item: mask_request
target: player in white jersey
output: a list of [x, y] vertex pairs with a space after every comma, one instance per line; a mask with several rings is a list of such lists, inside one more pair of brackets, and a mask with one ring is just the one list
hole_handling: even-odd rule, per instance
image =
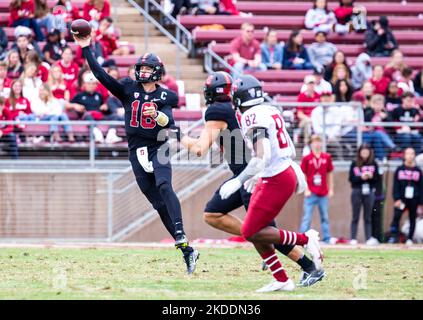
[[295, 155], [295, 148], [286, 130], [282, 116], [278, 109], [269, 105], [264, 105], [263, 91], [261, 85], [257, 79], [250, 75], [245, 75], [237, 79], [232, 86], [232, 97], [234, 106], [242, 113], [241, 125], [244, 136], [252, 150], [252, 157], [246, 168], [236, 177], [228, 181], [220, 188], [220, 196], [225, 199], [244, 185], [245, 189], [251, 189], [255, 185], [246, 217], [242, 226], [242, 235], [253, 244], [272, 272], [275, 281], [257, 291], [260, 292], [268, 292], [281, 290], [292, 291], [295, 287], [293, 281], [288, 278], [275, 252], [273, 243], [277, 243], [304, 246], [310, 254], [317, 269], [323, 277], [324, 273], [322, 266], [322, 253], [320, 249], [318, 231], [310, 230], [305, 233], [298, 233], [269, 226], [270, 222], [279, 214], [285, 204], [294, 193], [304, 191], [305, 185], [305, 178], [300, 168], [292, 159]]

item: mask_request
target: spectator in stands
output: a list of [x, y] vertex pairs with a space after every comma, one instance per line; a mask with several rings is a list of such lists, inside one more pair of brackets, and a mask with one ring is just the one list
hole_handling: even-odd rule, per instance
[[99, 25], [100, 20], [106, 17], [110, 17], [110, 4], [108, 0], [86, 0], [83, 7], [83, 18], [91, 23], [94, 28], [97, 29]]
[[[312, 111], [315, 106], [309, 106], [305, 107], [299, 106], [297, 109], [297, 117], [299, 121], [299, 127], [302, 129], [304, 138], [304, 145], [308, 145], [311, 132], [311, 120], [310, 116]], [[297, 102], [303, 103], [307, 103], [318, 102], [320, 98], [319, 94], [315, 90], [316, 78], [312, 75], [307, 75], [304, 80], [304, 84], [306, 85], [306, 90], [300, 93], [297, 98]]]
[[320, 214], [321, 227], [323, 236], [323, 241], [329, 243], [331, 239], [329, 222], [328, 207], [328, 198], [333, 197], [334, 193], [333, 165], [331, 155], [322, 151], [322, 138], [318, 135], [313, 135], [311, 138], [311, 152], [302, 158], [301, 167], [307, 179], [307, 187], [304, 193], [304, 211], [300, 229], [300, 233], [310, 229], [314, 207], [318, 206]]
[[16, 79], [12, 81], [11, 87], [11, 91], [9, 97], [6, 101], [5, 106], [9, 109], [12, 119], [33, 121], [35, 119], [35, 115], [33, 115], [31, 108], [31, 104], [29, 100], [23, 96], [23, 83], [21, 79]]
[[74, 58], [71, 47], [66, 47], [63, 51], [61, 60], [60, 60], [57, 64], [61, 69], [62, 70], [67, 89], [68, 89], [71, 95], [71, 99], [73, 96], [74, 91], [75, 93], [74, 85], [77, 80], [79, 69], [78, 65], [74, 62]]
[[7, 54], [8, 39], [3, 27], [0, 27], [0, 60], [4, 60], [6, 58]]
[[332, 32], [337, 21], [335, 16], [333, 12], [328, 9], [328, 5], [326, 0], [313, 0], [313, 8], [309, 9], [306, 14], [305, 19], [305, 27], [316, 32], [323, 32], [326, 34]]
[[372, 238], [372, 229], [371, 218], [375, 196], [375, 187], [379, 178], [380, 180], [378, 166], [374, 158], [374, 151], [369, 145], [363, 144], [357, 149], [356, 159], [352, 161], [349, 172], [349, 181], [351, 184], [352, 191], [351, 198], [352, 216], [351, 227], [351, 244], [356, 246], [357, 242], [358, 224], [360, 216], [361, 207], [363, 207], [364, 225], [366, 244], [371, 245], [376, 243], [374, 238]]
[[[243, 23], [241, 27], [241, 36], [237, 37], [231, 41], [230, 48], [230, 52], [232, 56], [234, 63], [234, 67], [237, 73], [242, 74], [246, 70], [253, 71], [262, 70], [262, 71], [266, 70], [266, 66], [262, 63], [261, 59], [261, 55], [260, 44], [254, 37], [254, 26], [249, 23]], [[234, 75], [235, 77], [238, 75]]]
[[347, 82], [351, 82], [350, 72], [348, 68], [344, 65], [342, 64], [338, 64], [334, 69], [331, 80], [330, 82], [334, 87], [338, 80], [346, 80]]
[[194, 6], [192, 5], [190, 0], [171, 0], [171, 1], [173, 5], [173, 9], [171, 13], [171, 15], [175, 18], [176, 18], [178, 14], [183, 15], [185, 14], [193, 8]]
[[395, 81], [390, 81], [387, 91], [386, 96], [386, 111], [391, 112], [398, 107], [401, 106], [402, 100], [401, 98], [402, 94], [402, 90], [398, 87], [398, 83]]
[[50, 13], [50, 9], [47, 0], [35, 0], [35, 9], [34, 16], [40, 28], [45, 28], [45, 29], [47, 33], [51, 32], [54, 28], [54, 18], [52, 14]]
[[[15, 39], [15, 43], [13, 43], [12, 48], [12, 49], [25, 52], [28, 50], [35, 50], [43, 60], [43, 55], [39, 45], [37, 41], [33, 38], [31, 29], [28, 28], [23, 26], [18, 26], [17, 28], [16, 26], [14, 33]], [[18, 40], [20, 38], [20, 42], [18, 46]], [[22, 37], [26, 37], [28, 39], [21, 38]]]
[[106, 17], [101, 20], [97, 32], [97, 39], [101, 44], [104, 52], [106, 56], [113, 55], [129, 55], [130, 51], [128, 46], [123, 46], [119, 47], [117, 41], [113, 24], [113, 19], [110, 17]]
[[36, 40], [39, 41], [44, 41], [44, 36], [34, 16], [35, 10], [34, 0], [12, 0], [10, 7], [10, 12], [9, 27], [25, 26], [32, 29], [34, 31]]
[[133, 66], [129, 66], [131, 67], [128, 67], [127, 74], [127, 76], [133, 80], [135, 80], [135, 68]]
[[330, 106], [326, 105], [326, 104], [335, 102], [335, 95], [330, 92], [322, 92], [320, 96], [320, 105], [313, 109], [311, 116], [313, 132], [319, 135], [326, 135], [327, 140], [327, 144], [336, 143], [340, 135], [340, 127], [337, 118], [339, 117], [338, 112], [339, 106]]
[[325, 67], [325, 72], [324, 79], [328, 81], [332, 79], [333, 72], [336, 66], [341, 65], [341, 64], [346, 66], [349, 72], [350, 75], [351, 73], [349, 67], [347, 63], [345, 55], [342, 51], [338, 50], [339, 51], [335, 52], [331, 63]]
[[370, 80], [366, 80], [363, 84], [362, 88], [359, 90], [353, 93], [352, 98], [353, 102], [354, 101], [360, 102], [363, 106], [367, 106], [370, 105], [370, 99], [374, 93], [374, 87]]
[[415, 76], [413, 82], [413, 83], [415, 90], [415, 94], [418, 96], [423, 96], [423, 69], [421, 69]]
[[[98, 62], [101, 66], [106, 67], [109, 65], [115, 65], [115, 61], [112, 59], [107, 59], [108, 56], [105, 50], [106, 50], [98, 39], [96, 35], [97, 33], [96, 29], [93, 28], [91, 34], [91, 41], [90, 45], [92, 49], [91, 51]], [[86, 62], [84, 57], [83, 56], [82, 49], [79, 45], [76, 52], [75, 62], [79, 64], [78, 65], [82, 67], [85, 63]]]
[[417, 213], [417, 209], [423, 205], [423, 174], [420, 168], [415, 163], [416, 151], [412, 148], [407, 148], [404, 153], [404, 163], [396, 169], [394, 176], [393, 196], [394, 202], [394, 216], [390, 227], [391, 236], [388, 241], [388, 243], [399, 243], [399, 226], [402, 214], [407, 209], [409, 214], [410, 226], [406, 243], [408, 245], [412, 245], [416, 222]]
[[[69, 121], [69, 117], [64, 113], [63, 106], [62, 102], [53, 97], [52, 93], [48, 84], [42, 84], [39, 91], [39, 95], [34, 101], [32, 105], [32, 110], [39, 120], [44, 121]], [[52, 142], [61, 142], [61, 138], [58, 125], [53, 125], [50, 127], [50, 131], [52, 134]], [[74, 142], [75, 140], [72, 130], [72, 127], [69, 125], [64, 125], [63, 127], [66, 134], [69, 142]]]
[[[163, 69], [163, 74], [161, 79], [160, 82], [159, 82], [161, 86], [170, 90], [179, 95], [179, 88], [175, 78], [164, 70]], [[117, 72], [117, 75], [115, 71], [115, 75], [117, 76], [116, 80], [120, 74]], [[118, 69], [116, 69], [114, 70], [118, 71]]]
[[38, 54], [33, 50], [30, 50], [26, 56], [25, 63], [26, 66], [29, 63], [35, 64], [37, 68], [37, 75], [41, 80], [42, 82], [46, 82], [48, 79], [49, 70], [50, 66], [46, 63], [41, 61], [41, 60]]
[[[313, 74], [314, 77], [316, 82], [314, 87], [314, 91], [318, 94], [320, 95], [324, 92], [328, 93], [332, 93], [332, 85], [327, 81], [323, 79], [323, 70], [320, 70], [314, 69]], [[307, 90], [307, 85], [304, 83], [301, 88], [300, 92], [303, 92]]]
[[334, 54], [338, 51], [335, 45], [327, 41], [327, 34], [323, 31], [318, 31], [315, 35], [315, 42], [311, 44], [308, 48], [308, 52], [311, 62], [316, 69], [323, 71], [326, 66], [331, 64], [333, 60]]
[[374, 93], [380, 94], [382, 95], [386, 95], [390, 79], [386, 77], [383, 75], [384, 71], [383, 66], [381, 65], [375, 65], [373, 69], [373, 71], [372, 76], [370, 80], [374, 87]]
[[3, 61], [0, 61], [0, 97], [2, 97], [6, 100], [9, 96], [10, 92], [10, 88], [12, 80], [11, 79], [7, 77], [7, 62]]
[[372, 72], [371, 59], [369, 55], [365, 53], [361, 53], [357, 58], [355, 64], [351, 67], [352, 79], [352, 84], [353, 90], [358, 90], [363, 86], [364, 82], [370, 79], [372, 75]]
[[[369, 107], [364, 108], [364, 122], [391, 122], [392, 120], [391, 116], [385, 109], [385, 100], [384, 95], [376, 94], [370, 97]], [[392, 152], [397, 152], [399, 148], [398, 148], [389, 135], [385, 127], [381, 126], [380, 127], [368, 126], [363, 129], [370, 133], [372, 132], [376, 135], [379, 136], [383, 143], [383, 148], [379, 149], [375, 148], [375, 154], [377, 159], [382, 159], [386, 158], [386, 154], [385, 150], [387, 149]]]
[[48, 83], [54, 97], [64, 102], [70, 100], [70, 94], [69, 90], [66, 85], [66, 84], [62, 70], [58, 65], [53, 65], [49, 71], [49, 76]]
[[234, 15], [239, 15], [243, 13], [241, 12], [239, 12], [236, 7], [233, 0], [220, 0], [220, 7], [221, 7], [220, 11], [226, 12], [227, 14]]
[[404, 92], [409, 91], [413, 93], [415, 93], [414, 84], [412, 79], [413, 69], [409, 67], [406, 67], [402, 70], [400, 79], [398, 81], [398, 87]]
[[8, 54], [7, 61], [7, 78], [14, 79], [16, 79], [20, 77], [23, 71], [23, 66], [21, 62], [20, 61], [19, 54], [18, 52], [14, 50], [10, 50]]
[[61, 34], [61, 40], [64, 46], [66, 43], [65, 38], [71, 23], [73, 21], [81, 18], [79, 10], [77, 6], [74, 3], [73, 5], [71, 0], [58, 0], [54, 9], [52, 13], [54, 17], [53, 24], [53, 29], [59, 30]]
[[56, 30], [51, 30], [48, 34], [47, 38], [47, 42], [44, 48], [43, 47], [44, 60], [50, 64], [52, 65], [61, 59], [61, 56], [65, 47], [61, 41], [60, 31], [55, 29]]
[[[18, 159], [18, 151], [17, 140], [15, 134], [13, 133], [14, 129], [14, 125], [6, 125], [0, 124], [0, 145], [3, 150], [5, 150], [9, 157], [13, 159]], [[14, 120], [9, 110], [5, 105], [5, 99], [0, 96], [0, 121], [12, 121]]]
[[[398, 107], [392, 111], [392, 117], [395, 122], [412, 122], [416, 123], [420, 122], [420, 117], [419, 110], [415, 107], [414, 96], [413, 92], [404, 92], [402, 96], [402, 105]], [[419, 128], [402, 125], [396, 129], [396, 134], [394, 139], [399, 146], [404, 149], [408, 147], [412, 146], [418, 155], [421, 151], [422, 137], [418, 131]]]
[[339, 0], [339, 7], [334, 10], [337, 21], [335, 28], [335, 32], [342, 34], [348, 33], [352, 31], [361, 32], [365, 31], [367, 28], [366, 13], [368, 12], [364, 6], [354, 6], [354, 0]]
[[[80, 92], [71, 100], [71, 104], [67, 107], [76, 111], [78, 117], [89, 120], [93, 119], [96, 120], [104, 120], [119, 121], [123, 119], [116, 114], [109, 114], [108, 106], [104, 103], [102, 95], [96, 91], [97, 87], [97, 80], [91, 72], [84, 75], [83, 84], [83, 91]], [[112, 128], [108, 131], [105, 143], [116, 143], [122, 141], [122, 139], [116, 135], [116, 129]], [[94, 134], [96, 142], [104, 143], [104, 139], [103, 135], [97, 127]]]
[[37, 76], [37, 69], [36, 65], [32, 63], [25, 64], [25, 68], [21, 78], [23, 85], [23, 96], [28, 99], [28, 100], [33, 102], [34, 101], [38, 98], [40, 88], [42, 84], [42, 83], [41, 79]]
[[352, 93], [353, 91], [351, 86], [348, 81], [344, 79], [340, 79], [335, 83], [334, 87], [335, 101], [338, 102], [350, 102], [352, 97]]
[[196, 4], [194, 5], [196, 6], [192, 9], [191, 14], [198, 15], [210, 15], [221, 14], [219, 11], [219, 7], [220, 5], [219, 0], [195, 0], [195, 2], [193, 1], [191, 2]]
[[370, 56], [375, 57], [385, 57], [390, 56], [392, 51], [399, 47], [392, 32], [389, 27], [388, 20], [386, 16], [381, 16], [378, 21], [373, 21], [368, 29], [365, 34], [365, 44], [367, 52]]
[[283, 57], [282, 64], [284, 69], [306, 70], [313, 69], [313, 66], [310, 61], [307, 50], [303, 43], [302, 30], [295, 30], [291, 32], [291, 33], [286, 45], [285, 46], [283, 52]]
[[269, 29], [266, 34], [266, 36], [263, 42], [260, 47], [261, 47], [262, 62], [266, 65], [267, 69], [272, 70], [270, 69], [279, 70], [282, 68], [283, 47], [278, 41], [277, 35], [277, 31], [273, 29]]
[[404, 61], [402, 52], [398, 49], [395, 49], [391, 54], [391, 58], [389, 62], [385, 65], [384, 75], [392, 80], [399, 81], [401, 77], [401, 73], [403, 69], [407, 67], [407, 66]]

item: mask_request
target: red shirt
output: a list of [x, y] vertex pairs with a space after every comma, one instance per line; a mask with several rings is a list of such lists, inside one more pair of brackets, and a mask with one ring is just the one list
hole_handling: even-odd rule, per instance
[[220, 4], [224, 9], [224, 11], [228, 12], [232, 15], [239, 15], [239, 11], [237, 10], [235, 5], [232, 0], [220, 0]]
[[78, 7], [72, 4], [70, 4], [70, 9], [65, 6], [55, 6], [52, 11], [52, 14], [56, 16], [62, 16], [65, 22], [71, 22], [74, 20], [80, 19], [80, 15]]
[[68, 90], [65, 84], [62, 84], [57, 86], [52, 87], [51, 86], [52, 94], [56, 99], [65, 99], [65, 94]]
[[79, 66], [74, 62], [73, 62], [67, 67], [63, 66], [61, 59], [57, 64], [62, 70], [64, 79], [67, 87], [71, 92], [71, 88], [74, 82], [77, 80], [79, 71]]
[[[88, 1], [84, 3], [83, 10], [83, 18], [88, 21], [94, 20], [93, 16], [99, 12], [95, 7], [94, 9], [94, 5], [89, 4]], [[108, 1], [106, 0], [104, 2], [103, 10], [102, 8], [100, 20], [106, 17], [109, 17], [110, 15], [110, 5]]]
[[334, 13], [337, 19], [337, 22], [341, 24], [346, 24], [350, 19], [353, 13], [353, 7], [351, 6], [349, 7], [339, 7], [334, 10]]
[[330, 154], [322, 152], [318, 159], [312, 151], [307, 156], [303, 157], [301, 164], [301, 168], [306, 176], [308, 187], [311, 192], [319, 196], [327, 196], [328, 192], [329, 192], [327, 182], [327, 173], [332, 172], [334, 168]]
[[29, 100], [22, 96], [23, 97], [18, 98], [16, 102], [15, 108], [13, 108], [10, 104], [10, 102], [8, 98], [5, 103], [5, 108], [9, 109], [11, 118], [14, 120], [20, 115], [23, 114], [30, 114], [32, 113], [31, 106]]
[[386, 95], [387, 90], [390, 80], [388, 77], [382, 77], [381, 79], [377, 80], [373, 78], [370, 80], [374, 87], [374, 93], [385, 95]]
[[[305, 103], [318, 102], [320, 101], [320, 96], [318, 93], [314, 92], [312, 96], [310, 96], [306, 95], [306, 92], [303, 92], [299, 94], [297, 98], [297, 102]], [[312, 112], [315, 107], [299, 107], [301, 106], [297, 107], [297, 112], [302, 111], [306, 116], [310, 117], [310, 116]]]
[[[12, 121], [14, 120], [11, 115], [9, 109], [5, 107], [4, 106], [2, 112], [0, 112], [0, 120], [7, 121]], [[11, 133], [13, 130], [13, 125], [4, 125], [0, 124], [0, 132], [4, 135]]]
[[231, 41], [230, 46], [230, 54], [239, 53], [242, 58], [249, 60], [254, 60], [256, 54], [261, 54], [260, 44], [257, 40], [253, 39], [249, 44], [245, 44], [241, 37], [242, 36], [239, 36]]
[[98, 35], [96, 39], [101, 43], [103, 50], [104, 55], [107, 56], [112, 55], [113, 51], [117, 49], [118, 48], [117, 41], [116, 37], [112, 35], [113, 36], [100, 34], [98, 30], [97, 33]]
[[40, 78], [44, 83], [48, 81], [49, 71], [49, 70], [43, 63], [39, 65], [38, 70], [37, 76], [40, 77]]
[[98, 84], [96, 90], [98, 92], [102, 95], [103, 99], [103, 101], [106, 101], [107, 99], [110, 95], [109, 91], [100, 83], [98, 81]]
[[[29, 18], [29, 14], [34, 14], [35, 10], [35, 5], [33, 0], [29, 0], [28, 2], [22, 2], [21, 6], [19, 7], [11, 8], [10, 11], [9, 23], [8, 26], [11, 27], [15, 21], [20, 20], [18, 19]], [[18, 11], [23, 11], [21, 10], [25, 10], [24, 15], [20, 16], [18, 15]]]

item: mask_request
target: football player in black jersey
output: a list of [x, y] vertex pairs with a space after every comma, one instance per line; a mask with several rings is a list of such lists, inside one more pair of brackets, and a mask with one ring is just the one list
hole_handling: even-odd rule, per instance
[[163, 64], [156, 55], [148, 53], [141, 56], [135, 66], [135, 81], [128, 77], [119, 81], [110, 76], [98, 63], [94, 57], [90, 47], [91, 37], [81, 38], [74, 36], [75, 40], [82, 48], [83, 54], [96, 78], [116, 97], [121, 101], [125, 111], [125, 129], [128, 140], [129, 158], [139, 187], [159, 215], [165, 227], [175, 240], [175, 246], [183, 252], [188, 274], [194, 272], [199, 255], [198, 251], [189, 246], [183, 227], [180, 203], [172, 187], [171, 181], [172, 175], [170, 160], [168, 154], [169, 148], [162, 136], [163, 129], [171, 127], [174, 123], [172, 112], [172, 107], [177, 107], [178, 99], [176, 94], [159, 86], [158, 82], [161, 78], [164, 68]]
[[[239, 125], [237, 114], [232, 105], [230, 93], [232, 82], [231, 76], [225, 72], [215, 72], [207, 78], [204, 88], [204, 96], [206, 101], [207, 107], [205, 114], [205, 125], [198, 139], [190, 137], [186, 135], [181, 138], [181, 144], [188, 149], [191, 153], [201, 156], [207, 153], [209, 149], [215, 141], [219, 143], [222, 149], [231, 152], [225, 152], [224, 156], [229, 165], [231, 171], [236, 176], [244, 170], [247, 165], [246, 153], [246, 149]], [[219, 193], [220, 188], [216, 191], [211, 200], [207, 203], [204, 214], [204, 219], [206, 223], [215, 228], [231, 234], [241, 236], [241, 231], [242, 221], [235, 216], [230, 214], [230, 212], [242, 206], [247, 210], [251, 196], [252, 190], [246, 190], [243, 186], [227, 199], [222, 199]], [[296, 246], [275, 244], [275, 248], [283, 254], [287, 256], [301, 266], [303, 273], [300, 281], [300, 285], [305, 286], [310, 286], [323, 278], [324, 274], [316, 270], [314, 263], [305, 255], [300, 247]]]

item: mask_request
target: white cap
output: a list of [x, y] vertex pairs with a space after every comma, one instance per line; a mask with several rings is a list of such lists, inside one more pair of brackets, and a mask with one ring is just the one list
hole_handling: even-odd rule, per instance
[[97, 82], [97, 80], [92, 72], [88, 72], [84, 75], [83, 80], [83, 81], [88, 83], [89, 82]]
[[23, 26], [17, 26], [14, 31], [14, 34], [15, 38], [19, 38], [18, 37], [23, 35], [24, 36], [28, 36], [32, 35], [32, 30], [30, 28]]

